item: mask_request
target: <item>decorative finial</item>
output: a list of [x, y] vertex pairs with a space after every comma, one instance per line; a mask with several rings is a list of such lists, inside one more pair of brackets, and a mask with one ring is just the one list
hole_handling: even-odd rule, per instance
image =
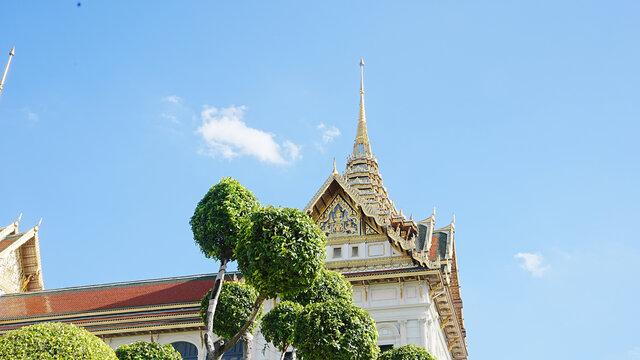
[[360, 100], [359, 118], [358, 123], [356, 138], [354, 144], [353, 155], [354, 157], [365, 156], [372, 156], [371, 149], [367, 132], [365, 109], [364, 98], [363, 71], [364, 63], [362, 58], [360, 63], [361, 69], [361, 77]]
[[363, 77], [363, 72], [364, 62], [362, 57], [361, 60], [360, 64], [361, 68], [361, 86], [360, 93], [361, 95], [364, 94]]
[[19, 216], [16, 221], [16, 223], [19, 223], [23, 215], [22, 211], [19, 215]]
[[9, 68], [12, 58], [15, 54], [15, 45], [9, 53], [10, 56], [6, 66], [2, 77], [0, 80], [0, 92], [2, 91], [6, 76], [8, 72]]
[[43, 220], [42, 216], [36, 226], [36, 228], [40, 226]]
[[452, 214], [452, 219], [451, 224], [455, 224], [455, 213]]
[[336, 164], [336, 160], [334, 156], [333, 163], [333, 168], [332, 175], [337, 175], [339, 174], [337, 170]]

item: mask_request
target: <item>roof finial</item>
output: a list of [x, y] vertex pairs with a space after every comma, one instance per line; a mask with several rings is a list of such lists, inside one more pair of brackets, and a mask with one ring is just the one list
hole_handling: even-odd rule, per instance
[[455, 224], [455, 211], [452, 215], [452, 219], [451, 224]]
[[333, 168], [332, 175], [337, 175], [339, 174], [336, 167], [336, 160], [334, 156], [333, 163]]
[[363, 74], [364, 62], [362, 58], [360, 63], [361, 69], [361, 77], [360, 100], [360, 105], [359, 118], [356, 137], [354, 145], [353, 154], [355, 156], [371, 156], [371, 150], [368, 137], [366, 125], [366, 120], [364, 100], [364, 95]]
[[363, 72], [364, 62], [362, 57], [361, 60], [360, 64], [361, 68], [361, 83], [360, 94], [362, 95], [364, 94], [363, 77]]
[[15, 54], [15, 45], [9, 53], [10, 56], [6, 66], [2, 77], [0, 80], [0, 92], [2, 91], [6, 76], [8, 72], [9, 68], [12, 58]]

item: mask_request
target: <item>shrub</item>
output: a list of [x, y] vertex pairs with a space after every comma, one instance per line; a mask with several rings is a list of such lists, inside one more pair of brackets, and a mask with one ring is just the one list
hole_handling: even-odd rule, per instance
[[117, 360], [115, 353], [100, 339], [87, 331], [72, 324], [58, 323], [41, 323], [10, 331], [0, 338], [0, 359], [43, 360], [73, 359], [86, 360]]
[[180, 353], [174, 349], [172, 345], [168, 344], [166, 345], [162, 345], [155, 343], [150, 343], [142, 341], [139, 341], [134, 343], [121, 346], [116, 350], [116, 355], [119, 360], [182, 360]]
[[378, 360], [436, 360], [428, 351], [421, 347], [414, 345], [405, 345], [405, 346], [394, 348], [381, 354], [378, 358]]
[[[257, 291], [245, 283], [227, 281], [223, 283], [218, 304], [214, 316], [212, 332], [226, 339], [231, 339], [241, 328], [248, 319], [252, 311], [253, 306], [258, 296]], [[206, 317], [211, 291], [209, 291], [201, 301], [200, 315], [206, 326]], [[253, 333], [256, 326], [256, 321], [248, 329], [248, 333]], [[262, 308], [256, 319], [259, 320], [262, 315]]]

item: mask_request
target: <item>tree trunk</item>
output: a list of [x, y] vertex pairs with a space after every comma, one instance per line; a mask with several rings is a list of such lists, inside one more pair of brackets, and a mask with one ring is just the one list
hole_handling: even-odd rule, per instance
[[260, 293], [254, 303], [252, 311], [249, 318], [241, 328], [239, 332], [231, 339], [225, 343], [222, 347], [217, 348], [214, 355], [213, 360], [219, 360], [224, 353], [229, 350], [243, 337], [247, 334], [248, 329], [255, 319], [266, 297], [266, 294]]
[[206, 326], [204, 338], [206, 347], [207, 353], [211, 358], [213, 360], [219, 360], [220, 356], [216, 358], [216, 352], [222, 345], [220, 341], [214, 342], [214, 335], [212, 330], [215, 311], [219, 298], [226, 271], [226, 267], [229, 260], [221, 260], [219, 271], [214, 284], [210, 298], [206, 318]]
[[254, 345], [253, 341], [255, 337], [251, 334], [247, 332], [243, 337], [243, 359], [246, 360], [251, 360], [253, 356]]

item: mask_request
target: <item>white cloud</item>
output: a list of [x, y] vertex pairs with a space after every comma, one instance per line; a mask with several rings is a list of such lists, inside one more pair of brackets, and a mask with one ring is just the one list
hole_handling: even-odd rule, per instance
[[317, 126], [317, 129], [321, 130], [322, 136], [322, 142], [325, 144], [332, 142], [334, 138], [340, 135], [341, 135], [341, 133], [339, 129], [334, 126], [329, 127], [322, 123]]
[[178, 120], [177, 116], [171, 114], [165, 113], [160, 114], [160, 115], [162, 118], [170, 120], [172, 123], [177, 124], [181, 124], [181, 122], [182, 121]]
[[208, 148], [202, 152], [213, 157], [221, 156], [229, 159], [241, 155], [253, 156], [264, 162], [275, 164], [285, 164], [295, 161], [301, 157], [300, 151], [301, 147], [287, 140], [281, 145], [274, 140], [274, 135], [248, 126], [242, 119], [246, 106], [232, 106], [220, 109], [205, 106], [201, 114], [202, 125], [197, 129], [197, 133], [201, 134]]
[[162, 101], [178, 105], [182, 103], [182, 99], [178, 96], [174, 95], [170, 95], [163, 98], [162, 97]]
[[28, 125], [31, 127], [35, 126], [39, 121], [39, 116], [28, 108], [24, 108], [24, 110], [26, 114]]
[[520, 265], [523, 269], [530, 272], [533, 276], [538, 277], [542, 277], [546, 271], [550, 269], [550, 265], [543, 265], [543, 260], [542, 256], [538, 253], [519, 253], [515, 255], [515, 259], [522, 259], [523, 261]]

